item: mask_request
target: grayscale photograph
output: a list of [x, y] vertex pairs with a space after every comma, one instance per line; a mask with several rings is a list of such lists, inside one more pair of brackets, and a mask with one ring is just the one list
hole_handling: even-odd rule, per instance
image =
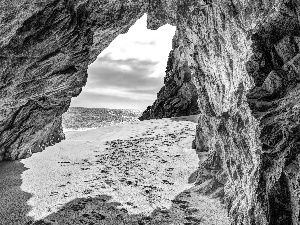
[[0, 225], [300, 225], [300, 0], [0, 0]]

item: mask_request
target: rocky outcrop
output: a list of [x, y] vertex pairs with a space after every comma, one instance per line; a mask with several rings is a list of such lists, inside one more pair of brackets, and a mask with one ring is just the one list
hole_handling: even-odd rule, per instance
[[[222, 8], [216, 8], [216, 4], [212, 4], [210, 9], [201, 15], [207, 18], [201, 27], [202, 53], [200, 58], [191, 59], [200, 64], [200, 68], [203, 72], [197, 89], [203, 91], [199, 94], [201, 114], [196, 135], [197, 152], [209, 152], [208, 160], [201, 164], [198, 179], [199, 183], [207, 182], [202, 191], [222, 196], [222, 185], [225, 192], [224, 199], [233, 224], [299, 224], [299, 154], [298, 147], [299, 125], [298, 96], [299, 89], [298, 80], [299, 72], [297, 64], [299, 49], [298, 45], [299, 33], [299, 7], [295, 1], [261, 1], [259, 9], [256, 4], [221, 4]], [[215, 66], [210, 66], [215, 61]]]
[[[188, 65], [187, 60], [182, 66], [178, 66], [178, 57], [176, 58], [176, 53], [178, 52], [172, 50], [169, 54], [169, 58], [167, 63], [166, 74], [164, 80], [164, 84], [165, 84], [157, 94], [157, 98], [152, 106], [148, 106], [139, 119], [142, 120], [158, 118], [170, 118], [170, 117], [194, 115], [199, 113], [198, 102], [197, 104], [198, 97], [197, 90], [192, 80], [192, 75]], [[178, 40], [175, 35], [173, 39], [173, 45], [176, 49], [176, 44]]]
[[12, 160], [27, 157], [36, 152], [41, 151], [44, 147], [58, 142], [64, 138], [61, 126], [61, 116], [68, 108], [72, 97], [78, 96], [87, 79], [87, 66], [96, 59], [97, 55], [108, 46], [111, 41], [120, 34], [126, 32], [129, 28], [147, 10], [143, 0], [137, 1], [118, 1], [56, 0], [43, 1], [37, 0], [32, 1], [24, 0], [12, 2], [5, 0], [0, 3], [0, 116], [0, 160]]
[[[87, 78], [86, 71], [88, 65], [118, 34], [123, 33], [144, 13], [148, 12], [148, 28], [156, 29], [167, 22], [177, 27], [173, 49], [170, 55], [164, 87], [160, 93], [176, 90], [171, 84], [176, 84], [183, 99], [189, 92], [184, 91], [195, 85], [197, 93], [200, 115], [196, 134], [195, 145], [198, 155], [208, 154], [207, 160], [200, 164], [197, 179], [204, 193], [223, 197], [233, 224], [299, 224], [299, 189], [299, 142], [299, 79], [300, 73], [299, 64], [299, 34], [300, 2], [295, 0], [245, 0], [223, 1], [165, 0], [135, 1], [63, 0], [35, 1], [21, 0], [17, 3], [6, 0], [0, 2], [0, 94], [1, 98], [0, 131], [0, 159], [15, 159], [25, 157], [64, 138], [61, 129], [61, 114], [67, 110], [71, 98], [78, 95]], [[179, 95], [160, 94], [158, 100], [163, 96], [174, 97]], [[158, 115], [166, 113], [157, 109]], [[191, 81], [186, 75], [191, 73]], [[163, 100], [163, 105], [169, 100]]]

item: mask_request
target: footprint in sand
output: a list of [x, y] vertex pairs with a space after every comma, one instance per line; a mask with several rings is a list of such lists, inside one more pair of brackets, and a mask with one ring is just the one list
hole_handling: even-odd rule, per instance
[[174, 183], [167, 180], [162, 180], [162, 183], [170, 185], [173, 185]]

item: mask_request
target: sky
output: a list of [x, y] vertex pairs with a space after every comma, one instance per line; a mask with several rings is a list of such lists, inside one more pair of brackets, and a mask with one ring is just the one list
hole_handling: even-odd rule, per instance
[[71, 107], [77, 107], [100, 108], [125, 109], [134, 109], [145, 110], [148, 105], [152, 105], [156, 98], [158, 92], [163, 85], [163, 79], [165, 75], [165, 70], [167, 63], [168, 55], [172, 47], [172, 40], [176, 28], [170, 25], [165, 25], [154, 31], [146, 29], [146, 13], [142, 18], [137, 21], [129, 30], [126, 34], [119, 35], [98, 57], [96, 61], [88, 67], [88, 78], [87, 83], [78, 98], [72, 98]]

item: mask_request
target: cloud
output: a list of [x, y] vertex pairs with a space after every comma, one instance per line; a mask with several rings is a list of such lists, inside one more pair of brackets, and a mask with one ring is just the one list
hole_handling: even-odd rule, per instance
[[157, 41], [153, 40], [149, 41], [148, 42], [146, 41], [134, 41], [133, 43], [137, 45], [149, 45], [153, 46], [157, 45]]
[[88, 81], [79, 97], [72, 99], [71, 106], [93, 107], [116, 108], [134, 108], [144, 110], [147, 106], [152, 104], [155, 100], [158, 92], [163, 85], [163, 80], [169, 52], [171, 49], [171, 41], [175, 31], [175, 28], [169, 25], [164, 26], [155, 31], [146, 29], [146, 15], [145, 15], [133, 25], [126, 34], [120, 35], [100, 54], [94, 63], [89, 66], [88, 71]]
[[[154, 77], [149, 76], [153, 73], [154, 67], [159, 63], [146, 60], [129, 59], [123, 60], [112, 60], [110, 57], [106, 56], [98, 59], [101, 59], [101, 63], [94, 64], [89, 67], [88, 71], [89, 77], [88, 79], [93, 79], [89, 86], [91, 88], [99, 88], [108, 86], [110, 87], [132, 89], [142, 89], [140, 88], [149, 89], [153, 89], [153, 87], [163, 86], [163, 78], [164, 74], [162, 71], [162, 76]], [[126, 67], [126, 69], [123, 68]]]
[[161, 73], [158, 71], [164, 71], [167, 63], [168, 55], [172, 47], [172, 39], [174, 35], [175, 31], [175, 27], [169, 25], [165, 25], [154, 31], [146, 28], [146, 23], [147, 18], [146, 14], [138, 20], [129, 30], [126, 34], [119, 35], [109, 46], [108, 48], [103, 51], [99, 57], [105, 56], [109, 55], [113, 60], [123, 60], [127, 59], [134, 58], [147, 61], [158, 62], [155, 66], [150, 76], [161, 76]]
[[[151, 89], [132, 89], [130, 90], [129, 88], [128, 92], [140, 94], [151, 94], [153, 96], [155, 95], [156, 98], [156, 94], [158, 92], [157, 88], [153, 88]], [[154, 92], [155, 94], [153, 94]]]
[[98, 58], [99, 62], [90, 65], [88, 71], [88, 81], [79, 97], [72, 99], [72, 106], [96, 107], [113, 108], [126, 108], [130, 109], [133, 108], [143, 110], [149, 105], [151, 105], [155, 100], [158, 92], [163, 85], [164, 72], [161, 76], [156, 77], [150, 76], [157, 62], [154, 62], [146, 60], [129, 59], [121, 60], [112, 60], [108, 55]]

